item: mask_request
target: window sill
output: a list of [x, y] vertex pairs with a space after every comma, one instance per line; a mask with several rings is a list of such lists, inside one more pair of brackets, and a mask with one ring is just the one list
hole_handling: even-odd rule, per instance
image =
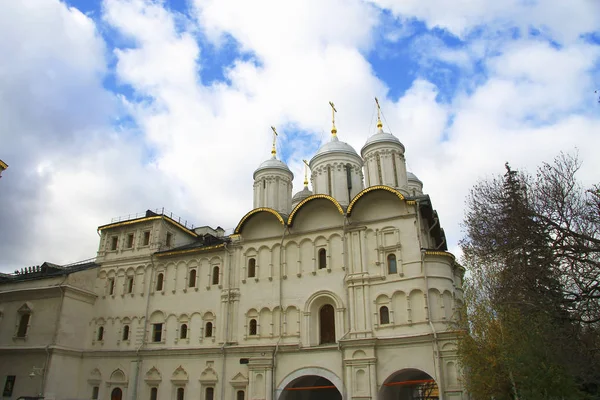
[[19, 336], [15, 335], [13, 337], [13, 341], [23, 341], [23, 342], [27, 341], [27, 335], [23, 336]]

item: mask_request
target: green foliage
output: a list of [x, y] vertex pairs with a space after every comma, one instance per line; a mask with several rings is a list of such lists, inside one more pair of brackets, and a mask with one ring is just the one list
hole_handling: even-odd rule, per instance
[[598, 396], [596, 385], [600, 371], [597, 355], [591, 351], [599, 343], [598, 328], [595, 323], [600, 320], [600, 313], [596, 313], [599, 298], [589, 286], [598, 287], [600, 243], [596, 236], [600, 231], [600, 193], [597, 187], [587, 192], [580, 190], [573, 177], [579, 165], [575, 157], [560, 156], [553, 165], [543, 164], [535, 180], [513, 170], [507, 163], [504, 176], [483, 182], [474, 187], [468, 199], [465, 221], [466, 236], [461, 243], [464, 256], [463, 262], [470, 274], [465, 283], [465, 305], [461, 314], [467, 331], [458, 342], [459, 359], [467, 375], [466, 386], [474, 399], [577, 399]]

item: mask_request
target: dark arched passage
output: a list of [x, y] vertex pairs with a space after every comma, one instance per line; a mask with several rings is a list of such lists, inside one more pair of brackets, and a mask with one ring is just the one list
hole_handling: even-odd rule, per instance
[[323, 377], [315, 375], [307, 375], [296, 379], [286, 386], [279, 399], [282, 400], [342, 400], [342, 395], [331, 381]]
[[437, 384], [431, 376], [421, 370], [413, 369], [405, 369], [394, 373], [385, 381], [381, 388], [379, 395], [379, 400], [439, 400], [439, 392]]

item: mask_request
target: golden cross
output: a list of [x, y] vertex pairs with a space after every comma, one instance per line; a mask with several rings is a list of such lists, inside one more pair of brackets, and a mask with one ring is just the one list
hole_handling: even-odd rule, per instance
[[304, 185], [307, 186], [308, 186], [308, 171], [309, 165], [307, 161], [308, 160], [303, 160], [303, 161], [305, 165], [305, 174]]
[[333, 102], [330, 101], [329, 103], [332, 109], [332, 129], [331, 131], [334, 137], [337, 133], [337, 130], [335, 126], [335, 114], [337, 111]]
[[382, 123], [380, 117], [380, 105], [378, 100], [376, 96], [375, 99], [375, 100], [377, 108], [378, 119], [377, 123], [377, 127], [378, 129], [382, 129]]
[[273, 141], [271, 153], [273, 156], [274, 158], [276, 155], [276, 139], [278, 135], [278, 134], [275, 127], [273, 126], [271, 126], [271, 128], [273, 132]]

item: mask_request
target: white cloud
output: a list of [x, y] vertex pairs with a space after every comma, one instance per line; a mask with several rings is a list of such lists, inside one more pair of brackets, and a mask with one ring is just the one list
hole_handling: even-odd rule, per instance
[[[425, 57], [436, 57], [472, 73], [476, 62], [482, 70], [476, 82], [459, 86], [457, 95], [441, 102], [437, 86], [423, 78], [416, 79], [398, 100], [388, 98], [388, 84], [378, 78], [367, 58], [381, 29], [382, 11], [368, 3], [303, 1], [297, 3], [196, 0], [192, 15], [184, 16], [165, 10], [163, 2], [135, 0], [104, 0], [101, 22], [125, 37], [127, 46], [108, 50], [91, 19], [57, 1], [41, 1], [38, 8], [15, 2], [0, 5], [0, 52], [12, 62], [0, 64], [0, 75], [8, 77], [0, 83], [0, 138], [3, 152], [0, 157], [11, 165], [0, 182], [3, 207], [0, 211], [0, 269], [45, 261], [63, 262], [94, 255], [97, 245], [96, 226], [109, 222], [109, 217], [164, 206], [200, 223], [232, 228], [252, 206], [252, 171], [271, 154], [270, 125], [278, 126], [295, 178], [295, 191], [302, 189], [304, 170], [301, 158], [309, 159], [322, 140], [328, 140], [331, 116], [327, 101], [333, 100], [339, 110], [336, 123], [340, 139], [353, 145], [358, 152], [375, 129], [373, 96], [379, 96], [388, 128], [405, 144], [407, 161], [431, 195], [453, 249], [460, 235], [464, 198], [477, 179], [501, 172], [505, 161], [526, 169], [578, 145], [584, 164], [581, 177], [590, 184], [600, 166], [593, 151], [599, 146], [600, 123], [593, 99], [587, 97], [600, 53], [598, 47], [577, 39], [578, 35], [598, 26], [592, 3], [581, 2], [563, 11], [565, 16], [581, 16], [580, 23], [559, 24], [555, 10], [543, 10], [538, 3], [492, 3], [484, 1], [449, 3], [394, 2], [387, 5], [403, 20], [419, 19], [467, 38], [472, 29], [488, 22], [497, 28], [519, 14], [512, 24], [524, 29], [535, 25], [564, 44], [551, 47], [543, 37], [514, 40], [487, 32], [458, 50], [447, 47], [430, 33], [430, 42], [413, 42]], [[200, 78], [208, 61], [197, 39], [198, 31], [216, 45], [225, 37], [238, 43], [243, 51], [253, 54], [253, 60], [238, 59], [224, 71], [227, 81], [204, 86]], [[133, 98], [118, 97], [101, 86], [107, 72], [107, 50], [116, 58], [115, 79], [135, 91]], [[121, 114], [128, 112], [138, 128], [132, 130], [116, 127]], [[10, 37], [22, 37], [27, 46], [18, 46]], [[420, 67], [429, 72], [436, 66], [424, 62]], [[292, 130], [304, 133], [301, 137], [289, 135]], [[468, 73], [460, 78], [471, 81]]]

